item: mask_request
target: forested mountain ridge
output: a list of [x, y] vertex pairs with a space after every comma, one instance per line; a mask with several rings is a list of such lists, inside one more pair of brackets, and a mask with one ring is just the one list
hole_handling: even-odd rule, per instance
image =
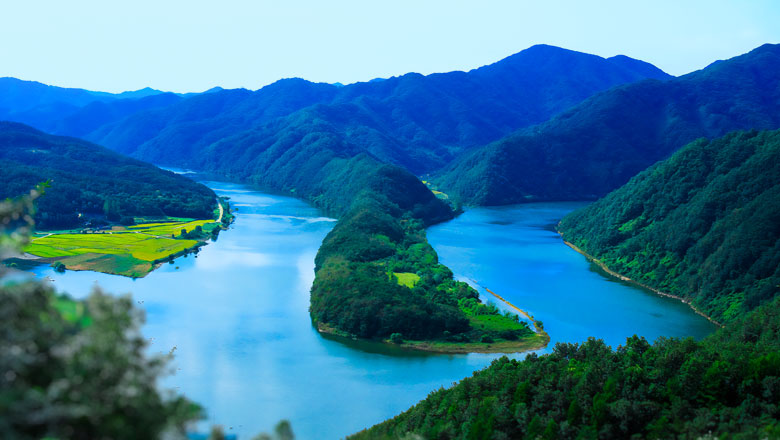
[[329, 124], [332, 136], [341, 137], [344, 144], [360, 145], [368, 139], [371, 144], [371, 154], [417, 173], [427, 172], [442, 166], [462, 151], [499, 138], [518, 128], [540, 122], [601, 90], [646, 78], [669, 79], [668, 75], [648, 64], [625, 57], [603, 58], [540, 44], [491, 65], [467, 72], [451, 72], [425, 76], [413, 73], [380, 81], [361, 83], [340, 87], [294, 79], [282, 80], [255, 92], [233, 90], [197, 97], [164, 109], [139, 113], [119, 122], [102, 127], [87, 138], [126, 154], [152, 162], [182, 167], [202, 149], [240, 132], [262, 134], [264, 143], [281, 142], [287, 133], [271, 131], [270, 126]]
[[780, 127], [780, 45], [767, 44], [743, 55], [711, 65], [703, 70], [667, 81], [648, 80], [617, 87], [598, 94], [544, 123], [525, 129], [457, 159], [432, 180], [449, 195], [467, 204], [497, 205], [530, 201], [595, 199], [622, 185], [639, 172], [698, 137], [716, 137], [737, 129], [774, 129]]
[[15, 197], [28, 192], [39, 183], [50, 181], [51, 185], [37, 202], [36, 223], [41, 229], [78, 226], [91, 216], [106, 217], [117, 222], [123, 216], [146, 215], [163, 215], [202, 218], [212, 218], [217, 196], [208, 188], [187, 178], [140, 161], [122, 156], [110, 150], [75, 138], [52, 136], [18, 123], [0, 122], [0, 168], [2, 175], [0, 182], [0, 198]]
[[637, 175], [624, 186], [591, 205], [568, 215], [560, 222], [559, 229], [565, 239], [598, 259], [612, 270], [651, 287], [686, 299], [704, 313], [721, 322], [732, 320], [780, 295], [780, 158], [780, 131], [758, 132], [734, 132], [713, 141], [699, 140], [684, 147], [668, 159]]

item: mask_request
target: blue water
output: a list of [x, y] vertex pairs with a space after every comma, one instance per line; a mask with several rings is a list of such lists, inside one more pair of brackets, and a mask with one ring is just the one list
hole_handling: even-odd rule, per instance
[[230, 196], [238, 209], [236, 221], [229, 231], [223, 231], [216, 242], [203, 247], [198, 257], [181, 258], [138, 280], [91, 272], [56, 273], [45, 265], [35, 269], [38, 277], [52, 277], [54, 286], [79, 298], [86, 296], [95, 283], [108, 292], [120, 294], [129, 292], [148, 318], [143, 333], [152, 340], [152, 352], [168, 353], [175, 346], [174, 375], [162, 381], [165, 387], [175, 389], [204, 406], [209, 418], [197, 428], [200, 433], [208, 432], [208, 424], [220, 424], [243, 440], [262, 432], [270, 432], [280, 419], [289, 419], [298, 439], [338, 439], [401, 413], [441, 386], [448, 386], [490, 363], [497, 355], [433, 355], [395, 350], [381, 345], [336, 341], [323, 337], [312, 327], [308, 312], [310, 287], [313, 280], [314, 258], [322, 240], [335, 223], [310, 206], [296, 199], [259, 193], [238, 185], [210, 182], [218, 194]]
[[[242, 440], [272, 429], [280, 419], [289, 419], [298, 439], [336, 439], [378, 423], [409, 408], [432, 391], [468, 376], [501, 355], [436, 355], [402, 351], [377, 344], [333, 340], [320, 335], [311, 325], [308, 309], [316, 250], [335, 222], [297, 199], [259, 193], [238, 185], [209, 182], [219, 194], [230, 196], [238, 210], [235, 224], [196, 256], [181, 258], [138, 280], [90, 272], [67, 272], [61, 275], [42, 265], [35, 270], [38, 277], [50, 277], [57, 288], [81, 299], [96, 283], [105, 290], [117, 294], [129, 292], [148, 318], [143, 332], [152, 342], [151, 351], [166, 353], [175, 347], [174, 373], [161, 384], [182, 393], [205, 406], [209, 418], [196, 429], [207, 433], [209, 424], [219, 424]], [[653, 338], [659, 335], [705, 335], [713, 326], [676, 301], [665, 299], [611, 280], [596, 271], [584, 258], [564, 245], [550, 227], [576, 204], [549, 204], [497, 209], [474, 209], [448, 223], [431, 228], [428, 235], [443, 260], [459, 277], [473, 279], [536, 315], [543, 323], [554, 341], [579, 341], [592, 334], [616, 345], [633, 332]]]
[[[582, 203], [539, 203], [503, 207], [470, 209], [452, 221], [428, 229], [428, 239], [439, 254], [440, 262], [450, 267], [458, 278], [491, 290], [542, 321], [552, 340], [547, 351], [557, 342], [582, 342], [590, 336], [600, 338], [613, 347], [624, 343], [626, 337], [636, 334], [653, 341], [660, 336], [690, 336], [700, 338], [712, 332], [716, 327], [678, 300], [661, 296], [610, 277], [565, 244], [555, 230], [555, 225], [565, 214], [586, 204]], [[483, 291], [485, 299], [491, 296]]]

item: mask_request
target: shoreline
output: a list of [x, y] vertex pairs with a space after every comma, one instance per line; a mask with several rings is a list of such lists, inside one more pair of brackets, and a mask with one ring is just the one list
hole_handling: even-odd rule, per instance
[[465, 342], [461, 343], [430, 340], [424, 340], [418, 341], [410, 340], [397, 344], [393, 343], [386, 339], [366, 339], [353, 336], [324, 323], [317, 323], [314, 328], [320, 333], [335, 337], [375, 344], [387, 347], [393, 347], [412, 351], [441, 354], [497, 353], [507, 354], [520, 353], [542, 349], [549, 344], [550, 338], [546, 332], [537, 332], [531, 337], [514, 341], [506, 341], [494, 342], [489, 344], [476, 342], [475, 343]]
[[594, 263], [605, 272], [609, 275], [621, 281], [627, 282], [650, 291], [660, 296], [676, 299], [687, 305], [697, 314], [705, 318], [712, 323], [720, 327], [724, 326], [723, 324], [715, 320], [701, 311], [691, 303], [691, 300], [659, 290], [618, 273], [612, 270], [601, 261], [575, 245], [565, 240], [560, 232], [558, 233], [565, 244], [577, 252], [586, 257], [587, 261]]
[[[125, 254], [112, 254], [97, 252], [85, 253], [72, 256], [45, 257], [23, 252], [18, 256], [7, 258], [3, 262], [21, 262], [22, 264], [43, 265], [47, 264], [51, 265], [57, 262], [73, 257], [93, 255], [95, 256], [75, 265], [66, 266], [66, 270], [77, 271], [88, 271], [120, 276], [134, 279], [143, 278], [158, 269], [165, 263], [172, 262], [178, 258], [192, 254], [197, 255], [202, 248], [215, 241], [219, 231], [217, 235], [209, 234], [204, 237], [193, 239], [196, 243], [191, 246], [154, 260], [144, 260], [136, 258], [138, 261], [149, 264], [149, 268], [134, 275], [110, 269], [95, 267], [95, 263], [98, 259], [113, 255], [127, 255], [133, 258], [131, 253]], [[228, 203], [224, 201], [226, 207], [223, 206], [223, 200], [217, 196], [218, 217], [213, 222], [220, 231], [226, 231], [235, 219]], [[56, 232], [43, 232], [47, 235], [32, 238], [31, 243], [37, 239], [59, 234]], [[167, 236], [145, 234], [151, 237], [168, 239]], [[226, 214], [232, 216], [223, 223]], [[63, 232], [74, 234], [76, 232]]]

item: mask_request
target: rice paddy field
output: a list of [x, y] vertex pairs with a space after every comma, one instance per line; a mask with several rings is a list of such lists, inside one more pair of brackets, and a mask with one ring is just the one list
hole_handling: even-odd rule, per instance
[[185, 221], [150, 223], [131, 226], [125, 228], [117, 227], [110, 231], [103, 231], [92, 233], [53, 233], [36, 237], [24, 248], [24, 252], [40, 257], [61, 262], [68, 270], [90, 270], [133, 277], [143, 277], [154, 269], [155, 263], [196, 247], [201, 241], [193, 239], [177, 238], [182, 231], [191, 232], [199, 226], [207, 233], [219, 226], [212, 220], [188, 220]]

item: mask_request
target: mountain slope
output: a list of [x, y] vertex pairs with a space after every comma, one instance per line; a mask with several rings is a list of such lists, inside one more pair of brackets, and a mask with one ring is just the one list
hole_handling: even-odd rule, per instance
[[525, 129], [458, 159], [433, 180], [442, 190], [465, 203], [493, 205], [538, 200], [564, 200], [596, 198], [623, 184], [640, 171], [698, 137], [715, 137], [737, 129], [772, 129], [780, 127], [780, 45], [764, 45], [746, 54], [711, 66], [703, 70], [664, 82], [649, 80], [623, 86], [598, 94], [545, 123]]
[[[646, 78], [668, 79], [668, 75], [649, 65], [623, 57], [608, 59], [548, 46], [535, 46], [494, 64], [467, 72], [453, 72], [424, 76], [413, 73], [380, 81], [361, 83], [340, 87], [294, 79], [280, 81], [257, 91], [226, 91], [196, 98], [163, 110], [139, 114], [90, 134], [88, 138], [121, 152], [152, 162], [180, 166], [204, 148], [239, 132], [263, 133], [265, 144], [280, 141], [286, 135], [262, 128], [270, 124], [292, 125], [329, 124], [331, 136], [340, 137], [343, 143], [359, 145], [369, 138], [373, 155], [417, 173], [428, 172], [441, 166], [465, 149], [497, 139], [518, 128], [539, 122], [601, 90]], [[274, 121], [283, 116], [288, 122]]]
[[211, 218], [215, 204], [215, 194], [208, 188], [184, 177], [143, 162], [125, 157], [102, 147], [73, 138], [52, 136], [21, 124], [0, 121], [0, 167], [2, 174], [0, 181], [0, 198], [14, 197], [26, 193], [40, 183], [50, 179], [52, 185], [38, 201], [37, 225], [42, 228], [68, 227], [78, 225], [90, 217], [107, 217], [117, 221], [122, 216], [145, 215], [163, 215], [202, 218]]
[[706, 314], [719, 321], [729, 321], [780, 294], [780, 148], [780, 131], [766, 132], [736, 132], [713, 141], [699, 140], [684, 147], [670, 158], [641, 173], [624, 186], [595, 203], [564, 218], [559, 227], [564, 238], [600, 260], [614, 271], [659, 290], [685, 298]]

